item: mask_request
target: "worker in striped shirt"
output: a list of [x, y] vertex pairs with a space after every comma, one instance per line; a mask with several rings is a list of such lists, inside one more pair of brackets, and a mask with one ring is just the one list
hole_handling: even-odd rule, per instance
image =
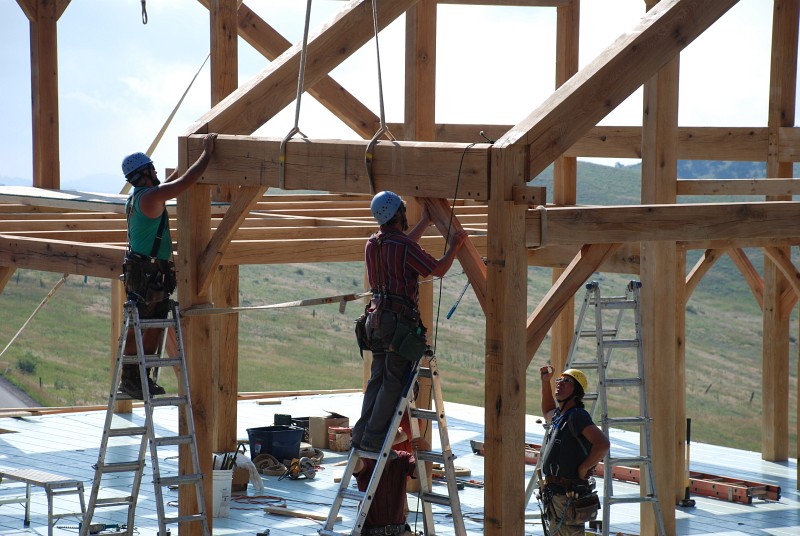
[[409, 355], [404, 341], [420, 341], [425, 346], [425, 328], [420, 321], [418, 306], [420, 277], [434, 276], [441, 277], [447, 273], [467, 235], [462, 229], [448, 237], [448, 248], [443, 256], [437, 260], [417, 243], [432, 222], [426, 207], [418, 223], [409, 231], [405, 202], [395, 192], [383, 191], [375, 195], [371, 203], [371, 211], [381, 229], [368, 240], [365, 249], [365, 263], [372, 294], [366, 322], [366, 330], [373, 359], [370, 378], [365, 391], [361, 416], [354, 426], [352, 437], [354, 447], [377, 452], [382, 446], [413, 361], [421, 358], [423, 353]]

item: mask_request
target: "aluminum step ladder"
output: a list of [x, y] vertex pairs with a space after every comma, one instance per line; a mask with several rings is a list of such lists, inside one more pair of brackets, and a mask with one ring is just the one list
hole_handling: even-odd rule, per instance
[[[640, 456], [612, 457], [610, 449], [604, 459], [604, 482], [602, 535], [608, 536], [610, 527], [610, 507], [614, 504], [649, 503], [653, 505], [657, 528], [659, 536], [665, 536], [665, 529], [652, 466], [652, 449], [650, 437], [650, 418], [647, 410], [646, 391], [642, 350], [640, 299], [641, 281], [629, 281], [623, 296], [602, 297], [598, 282], [594, 281], [587, 284], [585, 297], [579, 313], [568, 355], [566, 368], [575, 368], [587, 372], [596, 371], [598, 390], [585, 393], [584, 400], [593, 402], [587, 410], [594, 417], [599, 406], [602, 411], [598, 422], [607, 437], [612, 426], [632, 426], [640, 428]], [[638, 392], [638, 415], [609, 417], [607, 391], [611, 388], [624, 388], [635, 387]], [[640, 485], [644, 491], [636, 495], [615, 495], [613, 491], [614, 466], [638, 467], [641, 475]], [[634, 352], [636, 357], [635, 372], [623, 373], [624, 367], [614, 367], [625, 376], [609, 377], [608, 370], [614, 350]], [[542, 444], [536, 468], [526, 490], [526, 505], [537, 485], [546, 444]], [[585, 339], [593, 340], [595, 345], [593, 359], [578, 354], [579, 342]], [[632, 315], [633, 326], [624, 326], [622, 321]], [[587, 317], [589, 310], [594, 313], [594, 326]], [[610, 316], [609, 328], [603, 321]]]
[[[166, 536], [170, 533], [166, 525], [187, 522], [200, 522], [204, 536], [211, 536], [205, 506], [203, 476], [200, 468], [177, 302], [170, 300], [170, 311], [167, 319], [140, 319], [135, 301], [125, 302], [123, 324], [118, 343], [118, 349], [103, 434], [90, 497], [79, 536], [85, 536], [99, 524], [91, 525], [96, 509], [106, 507], [116, 508], [127, 507], [127, 524], [121, 527], [125, 534], [134, 535], [135, 511], [145, 464], [146, 449], [149, 444], [156, 504], [159, 524], [158, 536]], [[130, 426], [130, 421], [124, 420], [126, 426], [119, 426], [121, 418], [114, 419], [114, 408], [118, 400], [131, 400], [129, 396], [117, 390], [124, 365], [137, 365], [140, 373], [146, 422], [140, 426]], [[167, 517], [163, 493], [164, 487], [194, 485], [196, 492], [197, 513]], [[162, 476], [158, 456], [158, 447], [187, 446], [193, 466], [193, 474]], [[160, 436], [156, 434], [153, 418], [154, 408], [167, 406], [183, 407], [186, 426], [186, 435]], [[178, 381], [178, 394], [167, 393], [161, 396], [151, 395], [147, 379], [149, 369], [156, 367], [174, 367]], [[122, 489], [131, 489], [129, 494], [99, 497], [103, 476], [110, 476], [109, 480], [118, 479], [123, 475], [131, 477], [130, 484], [126, 479]], [[145, 354], [143, 334], [147, 330], [160, 330], [158, 349], [152, 354]], [[136, 448], [128, 443], [123, 443], [124, 448], [109, 444], [113, 438], [132, 438], [140, 437], [135, 459], [120, 459], [123, 452], [125, 457]], [[178, 351], [176, 357], [163, 356], [170, 327], [175, 330]], [[136, 354], [126, 355], [125, 348], [129, 333], [136, 338]]]
[[[410, 373], [380, 452], [372, 452], [359, 449], [352, 449], [335, 499], [323, 529], [319, 530], [321, 536], [359, 535], [364, 526], [375, 493], [387, 462], [391, 459], [393, 441], [407, 408], [409, 413], [411, 426], [411, 440], [420, 437], [419, 419], [438, 424], [441, 452], [414, 450], [420, 488], [419, 496], [421, 501], [425, 535], [435, 535], [432, 504], [450, 507], [456, 536], [467, 536], [461, 509], [454, 463], [455, 458], [449, 440], [439, 373], [435, 356], [431, 356], [427, 367], [421, 366], [419, 362], [414, 365]], [[350, 489], [350, 482], [359, 458], [375, 459], [376, 463], [366, 491], [362, 492], [355, 489]], [[359, 501], [355, 524], [351, 531], [345, 532], [334, 531], [334, 525], [344, 499]], [[413, 388], [418, 378], [430, 378], [433, 392], [432, 398], [436, 408], [430, 410], [417, 408]], [[443, 467], [449, 495], [432, 493], [425, 462], [438, 462]]]

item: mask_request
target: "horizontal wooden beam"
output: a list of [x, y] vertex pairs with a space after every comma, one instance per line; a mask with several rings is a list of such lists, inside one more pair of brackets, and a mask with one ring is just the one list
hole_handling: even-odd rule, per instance
[[681, 179], [677, 181], [677, 194], [698, 196], [721, 195], [729, 196], [734, 195], [757, 195], [761, 196], [800, 195], [800, 179], [779, 179], [774, 179]]
[[548, 208], [544, 211], [528, 210], [526, 214], [526, 246], [605, 243], [617, 243], [651, 241], [686, 241], [699, 240], [778, 238], [800, 237], [800, 202], [779, 202], [714, 204], [619, 206], [609, 207], [558, 207]]
[[121, 274], [125, 248], [105, 245], [90, 245], [64, 242], [53, 240], [42, 240], [4, 235], [0, 234], [0, 266], [4, 266], [115, 279]]
[[[488, 199], [489, 148], [487, 144], [474, 145], [415, 142], [397, 142], [380, 141], [373, 148], [372, 171], [376, 190], [391, 190], [401, 195], [441, 198], [454, 197], [484, 200]], [[367, 141], [293, 139], [285, 145], [285, 189], [298, 190], [319, 190], [335, 192], [370, 193], [370, 185], [365, 160]], [[215, 154], [204, 173], [202, 181], [206, 183], [279, 187], [281, 140], [277, 139], [226, 135], [220, 135], [216, 142]], [[189, 141], [189, 160], [197, 159], [202, 151], [202, 136], [190, 136]]]

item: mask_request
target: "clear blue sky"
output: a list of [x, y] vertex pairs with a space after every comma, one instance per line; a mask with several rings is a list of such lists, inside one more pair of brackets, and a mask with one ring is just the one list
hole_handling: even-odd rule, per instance
[[[208, 11], [196, 0], [147, 1], [149, 24], [142, 25], [140, 0], [73, 0], [58, 23], [61, 188], [116, 192], [123, 186], [119, 162], [130, 152], [147, 149], [209, 52]], [[440, 5], [438, 14], [437, 122], [514, 124], [536, 108], [553, 89], [555, 8], [506, 8]], [[680, 125], [759, 126], [766, 125], [772, 3], [765, 0], [744, 0], [681, 54]], [[0, 1], [0, 82], [5, 129], [0, 130], [0, 183], [32, 182], [29, 23], [14, 0]], [[581, 66], [589, 62], [620, 35], [634, 27], [644, 12], [644, 0], [584, 0], [581, 27]], [[381, 33], [380, 40], [386, 121], [403, 120], [403, 20]], [[178, 136], [209, 108], [209, 65], [205, 66], [153, 156], [160, 169], [176, 165]], [[373, 40], [332, 73], [335, 78], [378, 114], [379, 108], [375, 46]], [[247, 4], [294, 43], [302, 39], [306, 3], [299, 0], [250, 0]], [[307, 94], [301, 100], [300, 129], [311, 138], [356, 138]], [[604, 124], [641, 124], [641, 96], [638, 92], [608, 117]], [[269, 63], [240, 39], [240, 83], [262, 70]], [[256, 134], [282, 138], [294, 125], [294, 103]], [[311, 33], [345, 4], [337, 1], [318, 1], [312, 5]]]

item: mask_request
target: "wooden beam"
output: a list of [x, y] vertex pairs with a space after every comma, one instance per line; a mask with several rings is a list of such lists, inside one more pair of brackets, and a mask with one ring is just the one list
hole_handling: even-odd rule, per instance
[[[373, 174], [377, 191], [390, 189], [400, 195], [447, 198], [452, 197], [456, 189], [460, 198], [488, 199], [489, 145], [446, 144], [431, 142], [380, 142], [374, 147]], [[286, 144], [285, 159], [285, 189], [301, 190], [305, 189], [338, 192], [370, 193], [369, 180], [364, 157], [368, 142], [364, 141], [293, 139]], [[278, 187], [280, 147], [282, 140], [239, 136], [219, 135], [214, 156], [201, 179], [205, 183]], [[193, 135], [190, 139], [190, 158], [199, 156], [202, 151], [202, 137]]]
[[685, 288], [683, 301], [687, 303], [695, 289], [704, 276], [726, 251], [724, 250], [716, 249], [709, 249], [704, 252], [685, 279]]
[[214, 271], [219, 265], [224, 253], [235, 233], [251, 209], [266, 191], [268, 187], [262, 186], [241, 186], [238, 190], [234, 201], [206, 247], [199, 257], [200, 266], [198, 271], [197, 294], [205, 294], [208, 290], [212, 280]]
[[[200, 118], [196, 124], [190, 128], [189, 133], [209, 132], [251, 134], [293, 101], [296, 95], [302, 43], [298, 43], [279, 57], [261, 73], [242, 86]], [[374, 37], [372, 18], [372, 2], [368, 0], [350, 2], [326, 23], [321, 31], [308, 37], [304, 78], [304, 90], [314, 85], [343, 61]], [[378, 28], [383, 29], [415, 4], [417, 0], [394, 0], [390, 2], [381, 2], [378, 12]]]
[[[487, 300], [486, 292], [487, 268], [474, 243], [468, 238], [458, 252], [457, 257], [469, 280], [482, 309], [486, 314]], [[463, 229], [457, 217], [451, 217], [451, 209], [446, 200], [440, 199], [423, 198], [422, 200], [426, 205], [433, 220], [440, 233], [444, 236], [448, 233], [455, 233]]]
[[528, 367], [550, 328], [567, 301], [572, 299], [574, 295], [591, 275], [611, 253], [618, 248], [621, 244], [591, 244], [583, 247], [557, 281], [542, 299], [537, 307], [529, 317], [527, 323], [526, 351]]
[[794, 290], [796, 295], [800, 296], [800, 273], [794, 265], [791, 259], [787, 254], [786, 248], [772, 247], [764, 247], [762, 251], [772, 260]]
[[125, 248], [102, 245], [89, 245], [53, 240], [41, 240], [0, 234], [0, 266], [40, 270], [115, 279], [121, 274]]
[[[359, 135], [365, 138], [370, 138], [380, 125], [379, 119], [371, 110], [359, 101], [330, 76], [325, 76], [306, 91]], [[293, 45], [254, 12], [251, 8], [242, 3], [238, 10], [238, 34], [256, 50], [272, 62]], [[209, 8], [209, 0], [199, 0], [201, 4]]]
[[33, 185], [37, 187], [56, 189], [60, 187], [59, 130], [57, 35], [58, 6], [56, 2], [39, 0], [34, 18], [30, 23], [31, 59], [31, 79], [33, 147]]
[[745, 251], [740, 248], [734, 248], [726, 250], [728, 254], [743, 276], [759, 306], [763, 311], [763, 305], [764, 283], [760, 275], [750, 261]]
[[489, 536], [501, 536], [524, 533], [524, 449], [520, 448], [524, 441], [525, 403], [526, 398], [525, 319], [527, 303], [527, 265], [524, 244], [518, 239], [524, 232], [525, 208], [513, 202], [513, 187], [524, 185], [529, 157], [526, 146], [501, 147], [493, 154], [491, 196], [489, 207], [489, 233], [492, 238], [488, 245], [486, 328], [485, 423], [485, 472], [493, 477], [487, 479], [484, 491], [484, 535]]
[[[678, 158], [684, 160], [763, 161], [768, 149], [768, 129], [764, 127], [678, 127]], [[575, 157], [629, 158], [641, 158], [641, 148], [642, 130], [640, 126], [595, 126], [582, 135], [573, 145], [564, 152], [564, 156]], [[448, 124], [436, 124], [436, 141], [454, 143], [482, 142], [487, 140], [480, 136], [481, 131], [489, 139], [497, 140], [514, 127], [513, 125], [467, 124]], [[800, 157], [794, 153], [800, 153], [800, 128], [780, 128], [781, 159], [787, 161], [800, 161]], [[397, 136], [405, 140], [402, 124], [388, 123], [389, 128]]]
[[[558, 245], [541, 248], [528, 249], [528, 266], [539, 266], [563, 269], [567, 267], [580, 251], [581, 246], [575, 245], [569, 245], [563, 246]], [[605, 259], [597, 270], [603, 272], [626, 274], [639, 274], [639, 243], [628, 243], [622, 245]]]
[[737, 0], [664, 0], [644, 17], [638, 26], [622, 36], [566, 83], [559, 88], [537, 109], [499, 140], [507, 143], [531, 145], [531, 176], [536, 176], [660, 69], [735, 4]]
[[[547, 208], [544, 217], [541, 210], [528, 210], [526, 220], [526, 245], [534, 248], [544, 242], [548, 245], [633, 242], [638, 241], [679, 241], [729, 239], [787, 238], [800, 236], [800, 202], [768, 202], [762, 203], [698, 204], [684, 205], [650, 205], [603, 207], [559, 207]], [[546, 237], [541, 236], [543, 218]]]
[[777, 196], [800, 195], [800, 179], [695, 179], [691, 180], [677, 180], [677, 195], [754, 195]]
[[0, 266], [0, 292], [1, 294], [8, 282], [16, 271], [16, 268], [12, 266]]

